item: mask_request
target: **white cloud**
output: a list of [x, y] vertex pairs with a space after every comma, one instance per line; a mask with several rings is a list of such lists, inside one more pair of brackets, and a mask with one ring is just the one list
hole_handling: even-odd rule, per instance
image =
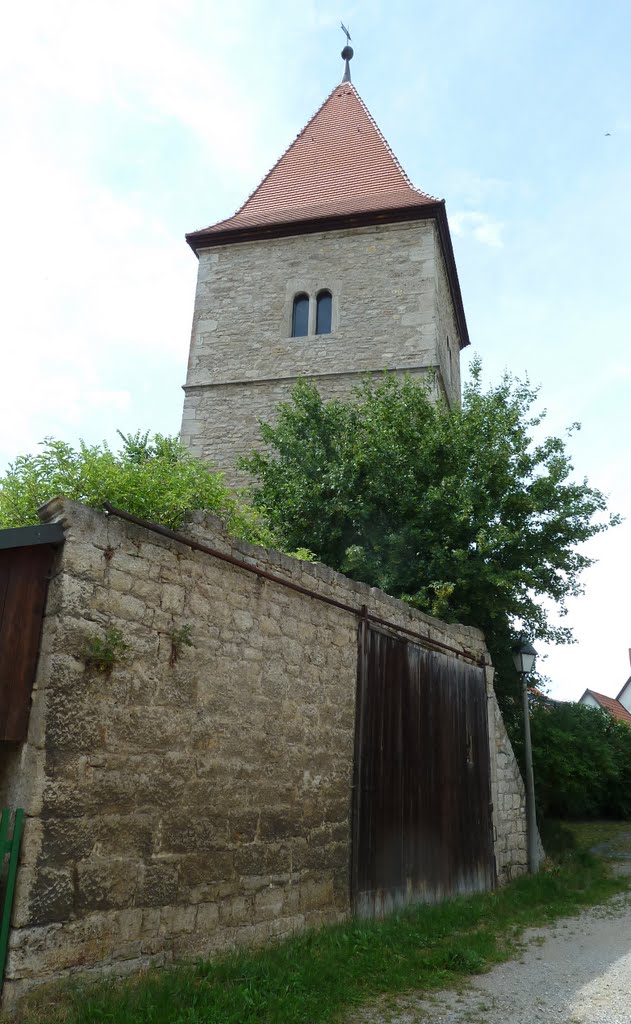
[[[2, 80], [4, 89], [20, 100], [13, 108], [16, 126], [29, 116], [41, 121], [52, 107], [62, 117], [68, 105], [76, 109], [119, 112], [127, 107], [143, 110], [145, 118], [175, 119], [193, 134], [212, 159], [229, 147], [234, 167], [241, 173], [248, 173], [254, 152], [264, 146], [264, 126], [258, 98], [247, 90], [239, 71], [238, 50], [239, 37], [248, 16], [243, 4], [228, 9], [212, 3], [202, 14], [194, 3], [169, 0], [111, 0], [106, 4], [59, 0], [54, 4], [35, 1], [9, 9], [3, 23]], [[200, 45], [207, 29], [211, 53]]]
[[[151, 203], [114, 178], [107, 164], [107, 144], [113, 128], [132, 112], [130, 123], [139, 133], [156, 120], [187, 134], [207, 162], [229, 159], [233, 175], [250, 179], [264, 131], [256, 97], [246, 96], [234, 63], [213, 59], [183, 37], [193, 4], [164, 0], [84, 4], [66, 0], [53, 4], [36, 2], [7, 11], [0, 48], [0, 136], [3, 140], [0, 198], [3, 243], [0, 259], [3, 294], [0, 325], [3, 347], [3, 372], [0, 384], [0, 466], [50, 434], [74, 440], [81, 434], [103, 435], [141, 404], [150, 408], [151, 396], [143, 395], [154, 368], [163, 365], [167, 374], [179, 360], [180, 377], [169, 380], [175, 409], [180, 406], [178, 385], [183, 382], [196, 266], [192, 253]], [[244, 12], [219, 17], [215, 37], [228, 54]], [[163, 430], [159, 408], [151, 425]], [[124, 169], [125, 153], [115, 154]], [[169, 416], [169, 430], [178, 415]]]
[[503, 246], [502, 233], [504, 226], [502, 222], [495, 220], [486, 214], [478, 211], [451, 213], [449, 217], [450, 227], [455, 235], [464, 237], [470, 235], [479, 242], [490, 247], [499, 248]]

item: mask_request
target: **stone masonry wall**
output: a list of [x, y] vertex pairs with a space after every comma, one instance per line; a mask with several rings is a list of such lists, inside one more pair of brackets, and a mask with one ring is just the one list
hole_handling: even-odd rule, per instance
[[[181, 436], [190, 453], [207, 461], [211, 466], [224, 472], [226, 481], [233, 486], [243, 486], [252, 481], [249, 475], [233, 467], [239, 454], [248, 454], [253, 448], [264, 450], [259, 434], [259, 421], [274, 422], [278, 403], [290, 400], [295, 378], [281, 380], [218, 385], [210, 387], [191, 388], [186, 394], [185, 413], [188, 433]], [[315, 382], [324, 400], [348, 399], [354, 387], [361, 382], [357, 374], [336, 374], [317, 378]], [[422, 373], [414, 373], [410, 376], [423, 377]]]
[[494, 831], [496, 868], [499, 882], [505, 882], [527, 870], [527, 838], [525, 789], [518, 765], [493, 690], [493, 668], [486, 669], [487, 677], [487, 691], [489, 702], [489, 742], [491, 753], [491, 790], [494, 813]]
[[438, 360], [441, 372], [441, 380], [445, 382], [445, 393], [451, 403], [460, 401], [461, 389], [460, 354], [460, 338], [447, 275], [445, 261], [439, 247], [437, 246], [435, 294], [436, 307], [435, 320], [437, 327], [437, 342]]
[[[222, 246], [200, 251], [198, 277], [181, 434], [183, 443], [224, 470], [232, 471], [237, 455], [248, 451], [258, 443], [258, 418], [272, 419], [277, 401], [285, 399], [299, 375], [314, 379], [325, 398], [346, 397], [363, 375], [387, 369], [420, 373], [434, 367], [438, 387], [451, 404], [459, 402], [459, 340], [436, 225], [430, 220], [333, 231]], [[333, 297], [332, 333], [301, 338], [290, 338], [293, 297], [304, 291], [314, 300], [319, 289], [329, 289]]]
[[[10, 803], [21, 802], [27, 812], [4, 995], [9, 1003], [34, 984], [82, 972], [127, 971], [180, 958], [203, 956], [228, 945], [264, 941], [349, 915], [350, 823], [357, 652], [357, 617], [150, 532], [58, 498], [44, 509], [45, 518], [62, 522], [67, 535], [50, 586], [27, 742], [2, 757], [1, 797]], [[188, 528], [192, 536], [315, 590], [457, 647], [484, 655], [483, 637], [476, 629], [446, 625], [330, 570], [229, 539], [217, 520], [198, 517]], [[523, 869], [522, 845], [516, 822], [523, 806], [508, 797], [520, 790], [509, 750], [492, 736], [491, 749], [504, 754], [493, 783], [504, 799], [493, 798], [502, 874]], [[130, 648], [108, 676], [85, 668], [85, 645], [115, 626]], [[192, 646], [174, 650], [173, 640], [182, 626], [190, 626]], [[489, 701], [497, 737], [501, 731], [491, 687]]]

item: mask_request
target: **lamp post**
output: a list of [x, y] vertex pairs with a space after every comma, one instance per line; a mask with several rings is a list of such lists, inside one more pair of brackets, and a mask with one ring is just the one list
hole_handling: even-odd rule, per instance
[[537, 873], [539, 868], [539, 852], [537, 840], [537, 829], [530, 724], [527, 680], [534, 667], [537, 652], [527, 639], [523, 638], [513, 652], [513, 659], [515, 667], [521, 679], [524, 721], [524, 736], [526, 779], [527, 833], [527, 844], [528, 866], [530, 873]]

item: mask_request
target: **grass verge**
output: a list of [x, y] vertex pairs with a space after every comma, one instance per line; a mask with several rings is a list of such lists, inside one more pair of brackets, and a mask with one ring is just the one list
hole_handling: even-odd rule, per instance
[[520, 878], [497, 892], [473, 895], [432, 906], [422, 905], [378, 922], [353, 922], [306, 933], [270, 948], [234, 952], [211, 961], [142, 974], [133, 979], [73, 987], [65, 986], [34, 993], [17, 1018], [27, 1024], [191, 1024], [320, 1024], [342, 1019], [344, 1012], [387, 994], [434, 990], [456, 984], [467, 975], [481, 972], [512, 955], [524, 928], [549, 922], [600, 902], [627, 887], [627, 880], [611, 878], [604, 864], [579, 848], [562, 854], [561, 862], [536, 876]]
[[631, 834], [631, 820], [619, 821], [592, 820], [586, 821], [568, 822], [564, 823], [566, 829], [572, 833], [578, 845], [587, 849], [606, 843], [611, 843], [611, 852], [631, 853], [631, 844], [628, 838]]

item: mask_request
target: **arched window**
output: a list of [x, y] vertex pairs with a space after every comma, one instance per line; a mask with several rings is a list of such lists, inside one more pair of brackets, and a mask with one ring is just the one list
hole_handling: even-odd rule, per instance
[[329, 291], [324, 290], [319, 292], [317, 296], [316, 315], [316, 334], [319, 335], [331, 333], [332, 317], [332, 296]]
[[308, 335], [309, 317], [309, 296], [305, 293], [299, 293], [294, 298], [292, 316], [292, 337], [303, 337]]

